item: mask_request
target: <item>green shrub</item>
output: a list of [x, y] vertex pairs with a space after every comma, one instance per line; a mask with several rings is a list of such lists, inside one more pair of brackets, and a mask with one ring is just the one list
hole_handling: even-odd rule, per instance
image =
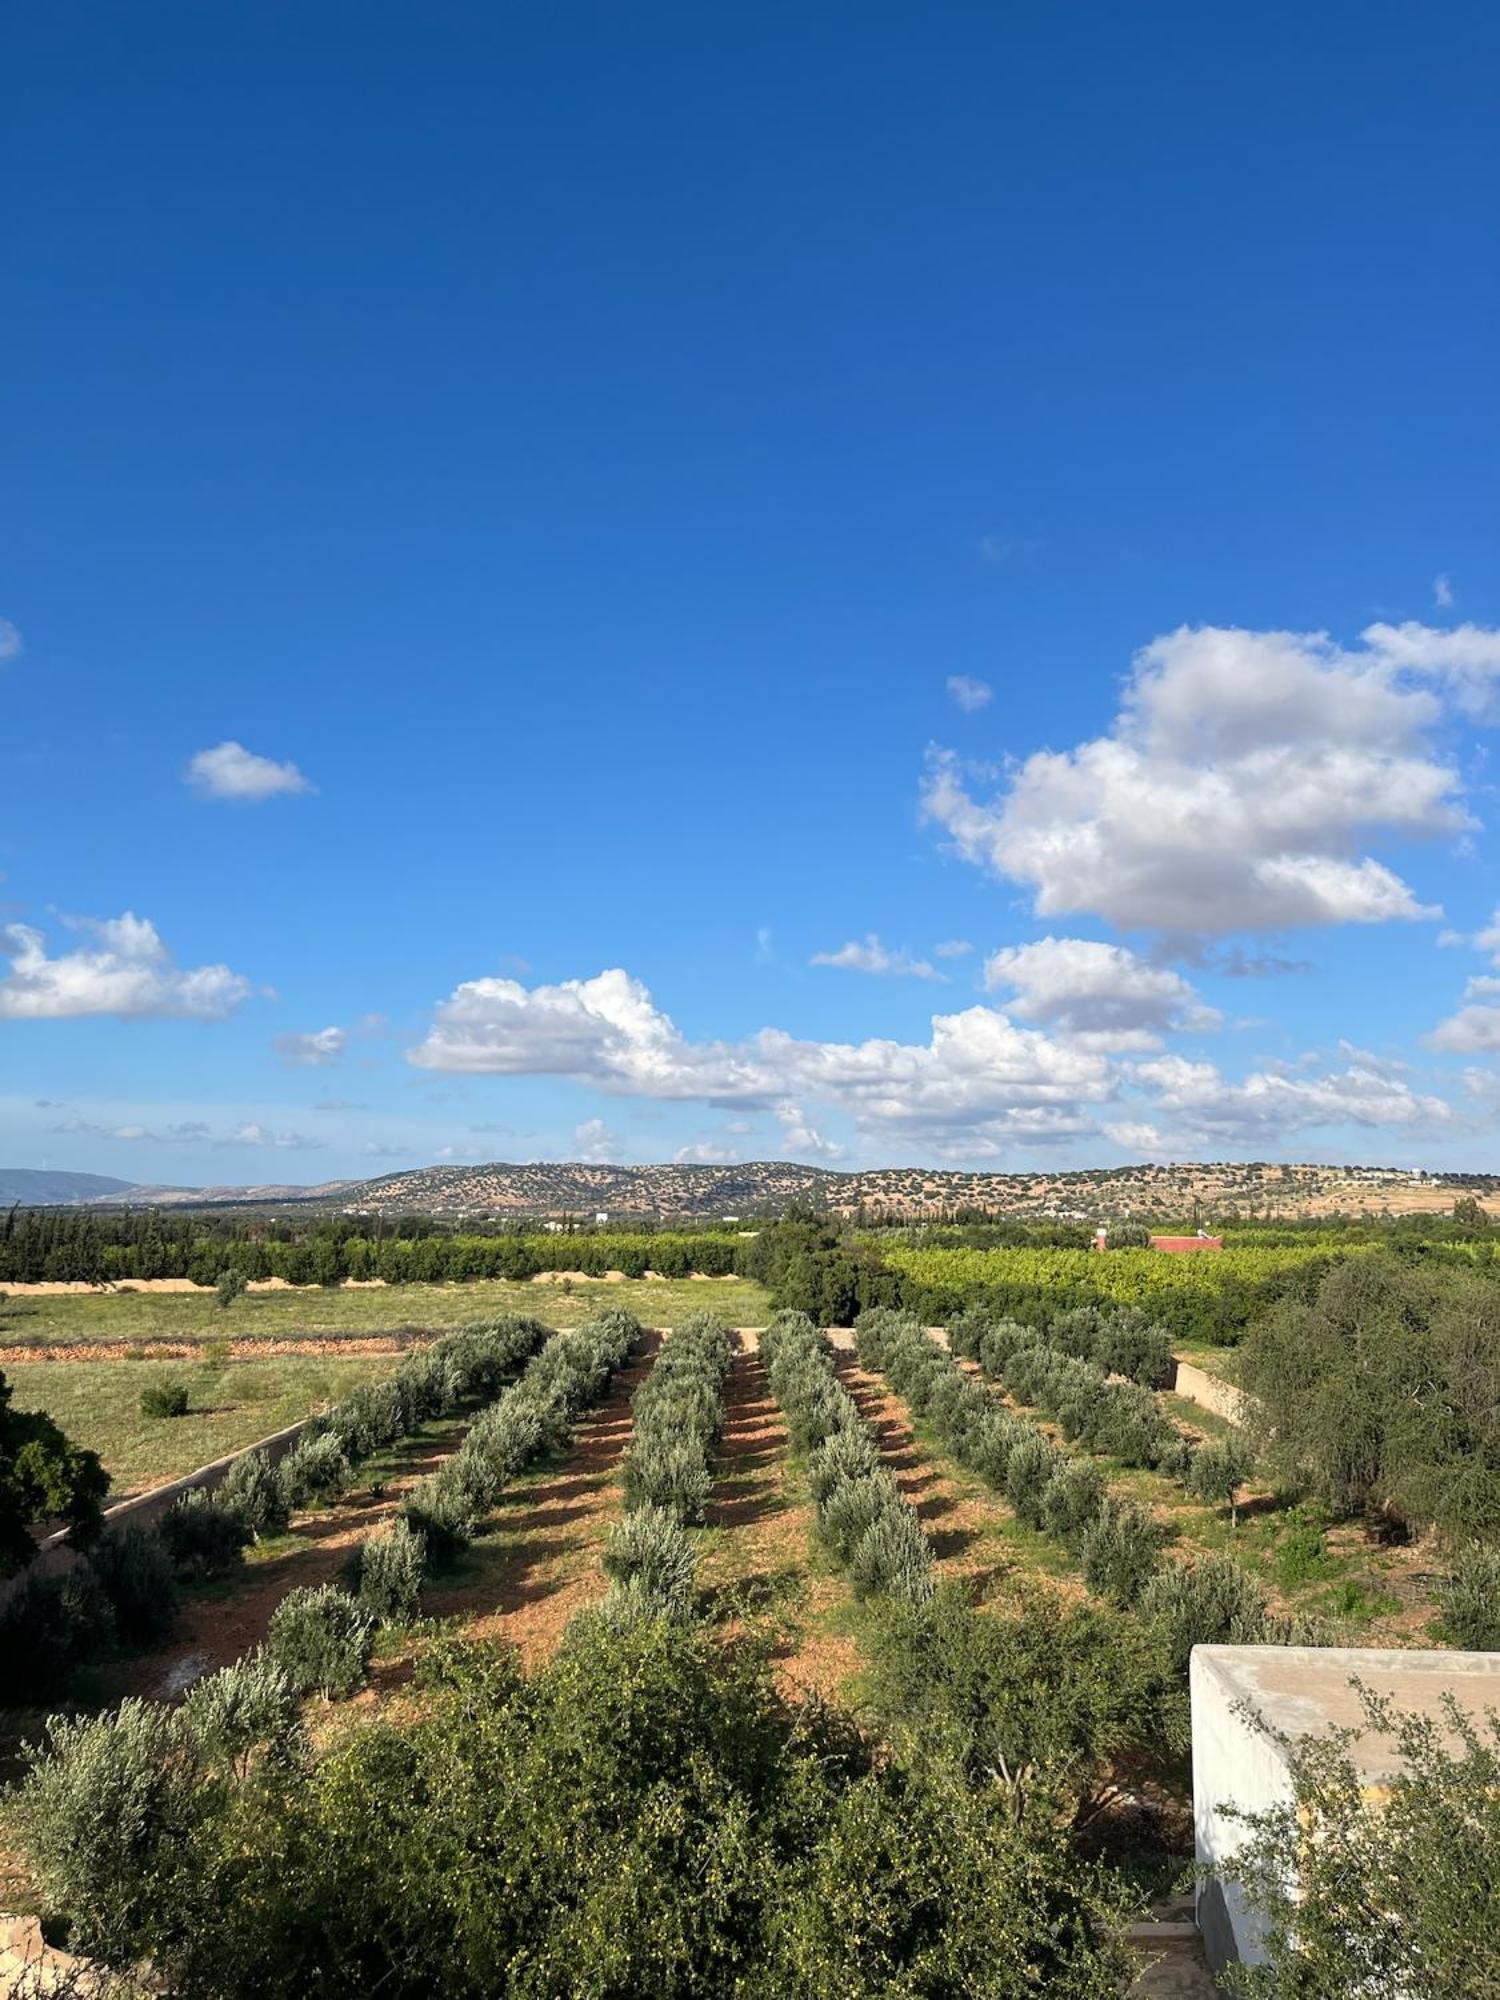
[[456, 1486], [440, 1484], [435, 1478], [424, 1481], [403, 1501], [397, 1517], [423, 1539], [429, 1561], [438, 1564], [450, 1562], [471, 1542], [478, 1527], [478, 1519], [470, 1502]]
[[1080, 1551], [1081, 1570], [1090, 1589], [1124, 1607], [1133, 1606], [1160, 1563], [1164, 1534], [1147, 1511], [1134, 1503], [1106, 1500], [1095, 1520], [1084, 1535]]
[[627, 1607], [631, 1615], [684, 1619], [692, 1615], [697, 1558], [682, 1527], [670, 1509], [646, 1505], [624, 1516], [610, 1532], [603, 1556], [603, 1568], [615, 1587], [616, 1611]]
[[[105, 1931], [115, 1963], [149, 1962], [164, 1990], [185, 1995], [445, 1994], [702, 1996], [820, 2000], [962, 1995], [968, 2000], [1100, 2000], [1127, 1984], [1117, 1902], [1075, 1852], [1062, 1815], [1017, 1810], [1011, 1796], [873, 1756], [853, 1720], [822, 1704], [788, 1705], [762, 1649], [730, 1646], [692, 1622], [575, 1620], [554, 1659], [528, 1678], [496, 1647], [446, 1643], [424, 1662], [422, 1700], [398, 1717], [352, 1717], [321, 1746], [292, 1738], [287, 1754], [245, 1758], [245, 1769], [220, 1770], [157, 1708], [163, 1739], [141, 1769], [143, 1782], [167, 1773], [182, 1795], [139, 1793], [147, 1812], [98, 1811], [89, 1786], [75, 1783], [70, 1824], [92, 1843], [88, 1867], [50, 1873], [46, 1905], [85, 1949]], [[65, 1815], [37, 1814], [54, 1846]]]
[[1460, 1552], [1451, 1574], [1438, 1589], [1444, 1638], [1457, 1648], [1479, 1651], [1500, 1651], [1500, 1549], [1475, 1544]]
[[135, 1525], [114, 1526], [102, 1535], [89, 1556], [90, 1565], [111, 1607], [118, 1637], [125, 1645], [146, 1645], [166, 1636], [175, 1621], [177, 1590], [171, 1557], [161, 1535], [153, 1528]]
[[265, 1648], [269, 1663], [283, 1671], [296, 1694], [319, 1693], [330, 1699], [354, 1694], [365, 1680], [374, 1639], [374, 1618], [347, 1593], [330, 1585], [294, 1589], [277, 1607], [269, 1623]]
[[140, 1414], [150, 1418], [177, 1418], [187, 1413], [189, 1406], [189, 1393], [187, 1385], [180, 1381], [149, 1384], [141, 1390], [139, 1398]]
[[1042, 1490], [1040, 1504], [1041, 1527], [1072, 1549], [1079, 1544], [1085, 1531], [1097, 1517], [1105, 1496], [1106, 1486], [1102, 1470], [1090, 1460], [1074, 1459], [1061, 1464]]
[[346, 1484], [350, 1474], [349, 1462], [339, 1439], [327, 1431], [305, 1435], [281, 1462], [281, 1475], [287, 1499], [293, 1510], [304, 1507], [315, 1501], [334, 1497]]
[[211, 1757], [238, 1763], [253, 1747], [290, 1738], [298, 1723], [298, 1699], [287, 1674], [259, 1647], [239, 1661], [203, 1678], [190, 1690], [182, 1709], [191, 1738]]
[[655, 1435], [636, 1441], [626, 1455], [624, 1471], [626, 1506], [632, 1509], [647, 1506], [667, 1509], [679, 1522], [701, 1522], [712, 1488], [712, 1477], [705, 1462], [701, 1446], [691, 1438], [674, 1443]]
[[1193, 1453], [1186, 1481], [1189, 1492], [1209, 1504], [1229, 1506], [1232, 1520], [1237, 1520], [1237, 1497], [1239, 1489], [1248, 1478], [1253, 1466], [1253, 1455], [1247, 1443], [1236, 1437], [1204, 1444]]
[[1139, 1617], [1159, 1635], [1172, 1673], [1185, 1676], [1193, 1646], [1200, 1644], [1264, 1644], [1268, 1635], [1265, 1592], [1247, 1570], [1231, 1557], [1209, 1554], [1198, 1557], [1191, 1565], [1163, 1562], [1141, 1589], [1136, 1606]]
[[160, 1519], [158, 1531], [175, 1568], [184, 1575], [200, 1578], [224, 1573], [240, 1565], [251, 1530], [235, 1503], [199, 1488], [183, 1494]]
[[360, 1548], [357, 1593], [359, 1604], [382, 1624], [408, 1622], [417, 1611], [425, 1569], [426, 1539], [409, 1521], [398, 1517], [384, 1535], [367, 1539]]
[[897, 1491], [889, 1473], [877, 1466], [873, 1471], [846, 1480], [830, 1489], [816, 1511], [816, 1523], [819, 1534], [843, 1565], [868, 1529], [896, 1503]]
[[932, 1548], [910, 1503], [900, 1498], [884, 1510], [859, 1539], [848, 1560], [847, 1570], [850, 1586], [857, 1599], [884, 1596], [920, 1603], [933, 1592]]
[[1346, 1996], [1431, 1996], [1431, 2000], [1484, 2000], [1500, 1986], [1500, 1952], [1494, 1920], [1495, 1881], [1500, 1878], [1500, 1723], [1493, 1712], [1473, 1723], [1453, 1704], [1443, 1716], [1404, 1714], [1360, 1689], [1365, 1729], [1382, 1737], [1381, 1762], [1394, 1745], [1393, 1776], [1374, 1795], [1356, 1746], [1360, 1730], [1301, 1737], [1284, 1746], [1292, 1782], [1290, 1799], [1265, 1813], [1235, 1815], [1243, 1830], [1231, 1874], [1250, 1906], [1266, 1916], [1265, 1964], [1236, 1971], [1236, 1992], [1261, 2000], [1295, 1995], [1317, 2000], [1346, 2000]]
[[137, 1940], [190, 1878], [209, 1803], [193, 1761], [185, 1753], [184, 1728], [177, 1710], [129, 1697], [113, 1712], [77, 1720], [51, 1718], [45, 1744], [27, 1752], [28, 1771], [15, 1801], [16, 1819], [45, 1908], [68, 1913], [72, 1948], [120, 1966], [135, 1962]]
[[56, 1699], [68, 1674], [79, 1662], [107, 1648], [115, 1638], [114, 1611], [97, 1576], [91, 1567], [83, 1563], [60, 1575], [25, 1575], [0, 1607], [0, 1704], [31, 1705]]
[[1043, 1436], [1034, 1433], [1010, 1451], [1004, 1491], [1019, 1519], [1035, 1529], [1041, 1525], [1043, 1496], [1061, 1457]]
[[263, 1449], [244, 1453], [232, 1464], [218, 1490], [226, 1503], [235, 1508], [255, 1539], [285, 1532], [291, 1516], [286, 1483], [280, 1467], [273, 1465]]
[[838, 1487], [846, 1482], [870, 1476], [879, 1468], [878, 1456], [866, 1432], [861, 1430], [839, 1432], [827, 1439], [812, 1456], [808, 1465], [808, 1482], [815, 1504], [820, 1508]]
[[226, 1268], [219, 1273], [215, 1283], [216, 1302], [221, 1309], [227, 1309], [246, 1291], [247, 1280], [243, 1272], [234, 1268]]

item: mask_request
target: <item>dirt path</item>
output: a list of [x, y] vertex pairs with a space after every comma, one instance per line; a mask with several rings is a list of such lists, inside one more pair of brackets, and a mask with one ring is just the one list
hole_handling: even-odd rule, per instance
[[710, 1611], [730, 1632], [750, 1621], [769, 1620], [775, 1633], [779, 1677], [788, 1694], [799, 1695], [811, 1690], [832, 1698], [861, 1663], [856, 1641], [831, 1623], [848, 1604], [848, 1592], [838, 1576], [815, 1561], [812, 1506], [800, 1476], [788, 1459], [786, 1425], [771, 1394], [754, 1337], [743, 1334], [725, 1384], [725, 1419], [714, 1490], [704, 1526], [713, 1533], [700, 1568], [700, 1582], [709, 1596]]
[[579, 1420], [571, 1450], [560, 1462], [514, 1484], [486, 1532], [471, 1548], [454, 1583], [423, 1592], [423, 1612], [430, 1616], [463, 1616], [467, 1636], [505, 1641], [516, 1646], [528, 1667], [552, 1653], [573, 1613], [602, 1595], [607, 1585], [600, 1562], [608, 1531], [624, 1509], [619, 1470], [632, 1430], [630, 1398], [648, 1373], [663, 1338], [653, 1330], [614, 1384], [607, 1400]]
[[[355, 1476], [362, 1482], [324, 1510], [296, 1516], [289, 1538], [224, 1582], [185, 1595], [170, 1642], [149, 1652], [133, 1654], [105, 1671], [106, 1698], [112, 1702], [128, 1694], [167, 1699], [201, 1675], [234, 1662], [263, 1641], [272, 1613], [291, 1589], [337, 1581], [355, 1545], [390, 1521], [405, 1494], [456, 1450], [470, 1424], [465, 1417], [398, 1444]], [[379, 1498], [368, 1489], [377, 1467], [387, 1468]]]
[[[66, 1363], [171, 1359], [193, 1361], [211, 1359], [205, 1349], [218, 1344], [207, 1337], [198, 1340], [94, 1341], [66, 1341], [0, 1346], [0, 1367], [29, 1363]], [[342, 1356], [391, 1355], [426, 1346], [440, 1335], [440, 1329], [413, 1338], [390, 1335], [265, 1338], [242, 1338], [222, 1343], [229, 1359], [254, 1360], [293, 1356], [333, 1358]]]
[[904, 1402], [879, 1377], [862, 1370], [852, 1353], [838, 1353], [836, 1371], [865, 1419], [882, 1460], [914, 1507], [932, 1543], [941, 1575], [965, 1579], [984, 1592], [1014, 1567], [1014, 1557], [997, 1533], [997, 1511], [1005, 1504], [967, 1479], [950, 1461], [918, 1440]]

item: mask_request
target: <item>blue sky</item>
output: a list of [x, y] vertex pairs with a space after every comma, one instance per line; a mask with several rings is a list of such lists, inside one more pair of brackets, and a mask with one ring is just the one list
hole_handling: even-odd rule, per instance
[[1500, 1091], [1500, 931], [1496, 931], [1497, 503], [1496, 11], [1483, 6], [498, 9], [458, 4], [88, 8], [66, 2], [7, 21], [7, 298], [0, 512], [0, 1156], [162, 1182], [313, 1180], [447, 1159], [756, 1157], [1017, 1167], [1195, 1155], [1492, 1165]]

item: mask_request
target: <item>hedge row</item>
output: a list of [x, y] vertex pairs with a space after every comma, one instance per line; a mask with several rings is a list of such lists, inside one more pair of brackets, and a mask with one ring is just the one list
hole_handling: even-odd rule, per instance
[[577, 1413], [599, 1398], [639, 1338], [641, 1327], [631, 1314], [613, 1310], [547, 1342], [531, 1359], [520, 1378], [477, 1416], [458, 1451], [412, 1491], [388, 1530], [363, 1542], [348, 1569], [348, 1589], [333, 1584], [292, 1590], [272, 1615], [263, 1652], [267, 1670], [282, 1675], [296, 1696], [348, 1697], [364, 1683], [379, 1626], [404, 1623], [415, 1615], [423, 1582], [431, 1569], [466, 1546], [510, 1479], [540, 1453], [567, 1443]]
[[[1020, 1323], [971, 1312], [949, 1326], [949, 1345], [955, 1353], [975, 1361], [1016, 1400], [1039, 1409], [1055, 1421], [1066, 1439], [1127, 1465], [1155, 1470], [1192, 1488], [1198, 1451], [1164, 1414], [1154, 1393], [1136, 1383], [1112, 1380], [1097, 1363], [1072, 1358]], [[1248, 1459], [1242, 1452], [1236, 1462], [1241, 1482], [1249, 1470]], [[1217, 1466], [1225, 1447], [1208, 1447], [1210, 1466]]]
[[311, 1420], [295, 1448], [276, 1465], [260, 1450], [242, 1455], [215, 1493], [194, 1489], [180, 1498], [154, 1525], [121, 1525], [104, 1532], [83, 1561], [64, 1574], [27, 1576], [0, 1610], [0, 1701], [15, 1704], [44, 1699], [76, 1668], [118, 1646], [148, 1645], [165, 1637], [175, 1620], [179, 1583], [232, 1570], [250, 1539], [284, 1530], [293, 1510], [330, 1497], [346, 1486], [356, 1462], [399, 1440], [432, 1418], [453, 1413], [478, 1398], [490, 1398], [549, 1334], [539, 1320], [507, 1317], [465, 1326], [404, 1359], [390, 1379], [362, 1385], [325, 1415]]
[[803, 1314], [779, 1313], [760, 1338], [772, 1392], [786, 1417], [792, 1449], [806, 1456], [818, 1534], [840, 1563], [856, 1596], [919, 1603], [932, 1597], [933, 1552], [915, 1510], [879, 1459], [862, 1416], [835, 1374], [831, 1344]]
[[619, 1624], [657, 1617], [683, 1620], [692, 1615], [697, 1558], [684, 1526], [701, 1521], [712, 1486], [711, 1463], [722, 1431], [722, 1390], [734, 1343], [727, 1327], [710, 1313], [692, 1315], [666, 1342], [633, 1402], [633, 1438], [624, 1464], [625, 1517], [611, 1533], [602, 1562], [612, 1584], [599, 1610]]
[[1165, 1556], [1166, 1533], [1143, 1506], [1111, 1497], [1098, 1465], [1058, 1449], [1035, 1424], [1013, 1411], [998, 1409], [990, 1393], [914, 1322], [891, 1311], [862, 1314], [857, 1333], [860, 1364], [884, 1376], [915, 1416], [929, 1424], [949, 1454], [1007, 1500], [1024, 1524], [1054, 1536], [1075, 1556], [1089, 1590], [1122, 1608], [1136, 1611], [1157, 1634], [1174, 1669], [1184, 1673], [1192, 1646], [1198, 1643], [1318, 1642], [1324, 1628], [1271, 1619], [1259, 1584], [1232, 1558], [1208, 1555], [1185, 1565]]

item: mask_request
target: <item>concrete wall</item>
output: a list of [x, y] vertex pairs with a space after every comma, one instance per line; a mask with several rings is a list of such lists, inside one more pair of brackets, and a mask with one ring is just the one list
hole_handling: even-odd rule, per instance
[[[1242, 1821], [1224, 1817], [1225, 1806], [1251, 1812], [1263, 1811], [1288, 1803], [1293, 1795], [1292, 1781], [1280, 1748], [1253, 1725], [1239, 1707], [1243, 1695], [1218, 1673], [1212, 1655], [1224, 1649], [1198, 1646], [1191, 1655], [1190, 1674], [1195, 1851], [1199, 1865], [1222, 1868], [1247, 1844], [1251, 1834]], [[1237, 1961], [1253, 1965], [1265, 1963], [1264, 1923], [1235, 1884], [1204, 1881], [1197, 1890], [1196, 1916], [1209, 1964], [1217, 1971]]]
[[1191, 1363], [1177, 1360], [1173, 1387], [1176, 1393], [1214, 1415], [1238, 1424], [1246, 1420], [1250, 1400], [1243, 1391]]
[[[217, 1490], [234, 1464], [252, 1451], [261, 1450], [276, 1462], [289, 1452], [313, 1420], [308, 1418], [215, 1460], [167, 1484], [118, 1502], [104, 1510], [105, 1526], [147, 1525], [159, 1519], [178, 1498], [192, 1489]], [[61, 1574], [81, 1559], [68, 1542], [66, 1528], [44, 1538], [32, 1563], [16, 1576], [0, 1581], [0, 1604], [4, 1603], [28, 1576]]]

